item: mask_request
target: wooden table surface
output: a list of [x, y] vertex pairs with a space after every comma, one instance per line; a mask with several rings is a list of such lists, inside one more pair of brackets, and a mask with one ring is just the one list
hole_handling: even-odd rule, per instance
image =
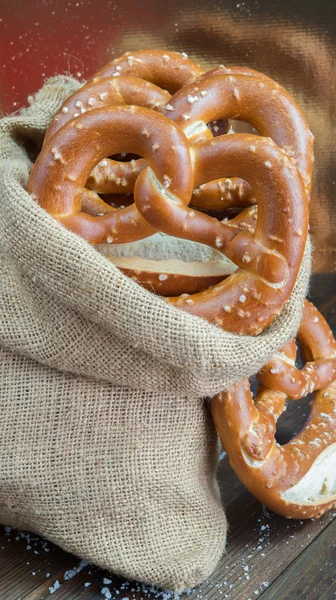
[[[125, 581], [86, 563], [64, 552], [45, 540], [10, 528], [0, 527], [0, 600], [43, 600], [52, 596], [53, 600], [96, 600], [100, 599], [137, 600], [145, 599], [178, 600], [213, 600], [217, 599], [244, 600], [336, 600], [336, 511], [323, 516], [320, 520], [292, 521], [279, 517], [268, 511], [246, 491], [235, 476], [224, 453], [221, 454], [218, 470], [218, 477], [229, 524], [227, 552], [220, 562], [213, 576], [197, 589], [179, 596], [165, 592], [134, 582]], [[335, 333], [336, 329], [336, 275], [316, 274], [313, 278], [311, 289], [311, 299], [327, 318]], [[280, 443], [286, 442], [302, 423], [307, 412], [307, 401], [291, 403], [279, 422], [277, 438]]]

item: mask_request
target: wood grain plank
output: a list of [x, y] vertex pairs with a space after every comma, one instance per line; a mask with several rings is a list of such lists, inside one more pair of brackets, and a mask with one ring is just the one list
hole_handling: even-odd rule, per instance
[[259, 600], [331, 600], [336, 594], [336, 519], [334, 519], [315, 540], [313, 544], [309, 545], [301, 554], [278, 578], [269, 590], [262, 594]]

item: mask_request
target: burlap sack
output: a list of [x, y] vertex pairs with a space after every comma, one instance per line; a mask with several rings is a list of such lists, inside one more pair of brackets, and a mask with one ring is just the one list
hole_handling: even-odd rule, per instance
[[134, 283], [83, 240], [63, 228], [33, 201], [24, 188], [32, 161], [40, 148], [46, 126], [64, 99], [80, 85], [71, 78], [60, 77], [49, 81], [31, 101], [30, 107], [0, 121], [0, 219], [1, 259], [0, 354], [1, 367], [0, 514], [0, 522], [40, 533], [66, 549], [122, 575], [178, 590], [198, 584], [212, 572], [225, 546], [226, 522], [215, 481], [216, 437], [203, 397], [212, 395], [255, 371], [297, 331], [310, 272], [310, 250], [308, 246], [295, 289], [277, 321], [258, 338], [234, 336], [172, 307]]

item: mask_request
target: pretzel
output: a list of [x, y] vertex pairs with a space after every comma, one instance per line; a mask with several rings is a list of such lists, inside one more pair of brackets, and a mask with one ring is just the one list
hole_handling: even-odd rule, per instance
[[239, 178], [225, 179], [221, 178], [202, 185], [194, 189], [190, 204], [192, 207], [210, 210], [220, 210], [232, 208], [244, 208], [247, 206], [256, 204], [256, 199], [252, 187], [246, 182]]
[[[111, 77], [92, 81], [75, 92], [68, 98], [56, 114], [47, 131], [44, 140], [44, 144], [65, 124], [72, 119], [93, 109], [106, 106], [121, 105], [135, 105], [155, 109], [166, 104], [170, 97], [169, 93], [151, 83], [136, 77], [127, 76], [119, 78]], [[123, 163], [104, 157], [104, 160], [95, 167], [89, 177], [86, 186], [98, 192], [115, 194], [132, 192], [138, 175], [148, 162], [144, 159], [133, 160], [127, 163]]]
[[102, 216], [117, 209], [122, 209], [133, 204], [134, 200], [134, 196], [131, 194], [120, 195], [122, 194], [106, 195], [102, 198], [96, 193], [86, 188], [84, 188], [81, 195], [82, 211], [92, 216]]
[[[289, 94], [280, 86], [269, 78], [256, 72], [237, 67], [226, 68], [221, 66], [215, 70], [215, 74], [207, 73], [201, 76], [198, 81], [183, 88], [172, 97], [169, 103], [173, 110], [169, 110], [169, 117], [182, 128], [187, 137], [191, 133], [204, 128], [206, 123], [220, 118], [232, 118], [248, 122], [256, 128], [264, 136], [272, 138], [274, 142], [284, 150], [289, 158], [294, 161], [302, 177], [308, 196], [310, 192], [313, 160], [313, 136], [304, 115]], [[167, 107], [161, 111], [167, 115]]]
[[164, 50], [141, 50], [134, 52], [127, 52], [120, 57], [113, 60], [97, 72], [87, 83], [89, 84], [105, 77], [135, 76], [152, 83], [173, 94], [184, 86], [193, 82], [203, 71], [198, 65], [189, 59], [185, 53], [171, 52]]
[[[141, 214], [151, 225], [169, 235], [193, 240], [219, 250], [239, 267], [230, 277], [208, 290], [188, 297], [184, 296], [168, 298], [170, 303], [195, 315], [203, 317], [228, 331], [249, 335], [256, 335], [265, 329], [279, 313], [293, 289], [301, 262], [308, 231], [308, 215], [307, 196], [300, 174], [285, 152], [269, 139], [253, 135], [237, 134], [215, 138], [195, 145], [192, 152], [194, 161], [195, 181], [196, 186], [223, 176], [240, 177], [248, 182], [254, 189], [258, 205], [255, 227], [248, 223], [247, 232], [236, 226], [236, 219], [221, 222], [214, 218], [183, 205], [169, 190], [154, 203], [147, 199], [153, 184], [144, 171], [140, 174], [135, 186], [135, 202]], [[142, 189], [142, 194], [138, 194], [138, 186]]]
[[120, 243], [138, 240], [154, 233], [155, 229], [142, 218], [134, 204], [123, 209], [110, 211], [102, 216], [95, 217], [82, 212], [82, 197], [85, 184], [92, 169], [102, 158], [121, 151], [127, 151], [144, 156], [149, 164], [141, 174], [151, 176], [151, 188], [144, 193], [139, 182], [136, 193], [155, 203], [168, 188], [183, 203], [188, 204], [193, 188], [193, 171], [189, 145], [183, 133], [175, 124], [165, 117], [146, 108], [132, 106], [128, 107], [118, 106], [101, 108], [85, 113], [67, 123], [46, 142], [31, 171], [27, 185], [27, 189], [45, 209], [67, 227], [93, 244], [105, 242], [111, 243], [115, 242]]
[[[173, 120], [181, 127], [191, 143], [196, 143], [208, 137], [210, 132], [207, 123], [220, 119], [234, 118], [247, 121], [259, 130], [261, 134], [274, 140], [296, 164], [303, 178], [308, 196], [310, 195], [313, 158], [313, 138], [304, 115], [288, 93], [270, 78], [254, 70], [243, 67], [220, 67], [200, 75], [198, 80], [184, 87], [172, 97], [167, 105], [161, 109], [164, 114]], [[124, 183], [126, 192], [130, 192], [145, 163], [133, 164], [133, 175], [126, 164], [119, 166], [119, 173], [115, 173], [115, 165], [110, 165], [109, 173], [103, 173], [104, 183], [102, 188], [102, 173], [98, 180], [91, 179], [88, 185], [99, 192], [112, 193], [114, 189], [109, 182], [109, 177], [113, 181], [117, 179]], [[210, 197], [211, 209], [221, 209], [228, 196], [228, 192], [236, 198], [239, 196], [240, 190], [234, 181], [229, 190], [224, 187], [222, 192], [214, 186], [209, 191], [206, 184], [204, 191], [208, 199], [204, 207], [208, 205]], [[196, 200], [195, 206], [201, 207], [203, 195]], [[247, 193], [248, 187], [244, 186], [244, 198]]]
[[[254, 401], [248, 380], [244, 380], [232, 386], [229, 390], [214, 397], [210, 402], [213, 419], [232, 466], [242, 482], [268, 508], [288, 518], [317, 518], [336, 505], [336, 343], [328, 324], [314, 306], [306, 300], [297, 340], [306, 361], [305, 367], [300, 370], [295, 367], [296, 347], [295, 340], [285, 345], [265, 366], [257, 376], [259, 383], [257, 395]], [[302, 430], [283, 446], [275, 442], [276, 421], [285, 409], [286, 399], [296, 400], [314, 391], [309, 418]]]
[[[202, 71], [200, 67], [179, 53], [165, 53], [165, 51], [139, 51], [130, 56], [130, 52], [108, 64], [82, 87], [69, 97], [56, 114], [45, 135], [45, 143], [59, 129], [70, 120], [90, 110], [104, 106], [123, 105], [135, 105], [159, 110], [164, 104], [169, 106], [170, 93], [152, 82], [157, 82], [161, 87], [172, 86], [172, 90], [177, 90], [187, 82], [193, 81]], [[103, 163], [96, 166], [87, 181], [87, 187], [97, 192], [111, 194], [132, 192], [137, 177], [147, 163], [144, 159], [134, 160], [130, 162], [122, 163], [105, 157]], [[211, 132], [207, 127], [203, 132], [192, 137], [191, 142], [212, 137]], [[219, 124], [223, 132], [227, 129], [226, 121]]]
[[97, 250], [101, 253], [124, 273], [143, 287], [162, 296], [181, 295], [186, 295], [202, 291], [218, 283], [235, 271], [236, 266], [219, 253], [203, 246], [187, 241], [157, 234], [146, 239], [125, 246], [104, 244], [97, 246]]
[[48, 129], [45, 136], [44, 143], [46, 143], [54, 133], [70, 120], [93, 109], [116, 105], [135, 105], [149, 108], [153, 110], [165, 105], [170, 100], [170, 94], [166, 91], [149, 82], [137, 77], [126, 76], [121, 78], [109, 77], [92, 81], [73, 93], [63, 104], [57, 112]]

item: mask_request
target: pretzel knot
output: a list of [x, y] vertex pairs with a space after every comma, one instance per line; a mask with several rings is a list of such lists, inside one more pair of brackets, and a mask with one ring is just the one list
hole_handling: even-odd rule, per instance
[[[45, 143], [64, 125], [70, 120], [92, 110], [99, 108], [118, 105], [136, 105], [160, 111], [165, 106], [169, 107], [169, 102], [171, 95], [168, 90], [175, 92], [185, 85], [195, 80], [203, 71], [199, 66], [180, 53], [149, 50], [144, 50], [126, 54], [108, 64], [102, 69], [81, 88], [69, 97], [56, 114], [45, 135]], [[128, 193], [133, 191], [136, 179], [148, 162], [143, 158], [126, 162], [122, 162], [104, 157], [104, 161], [94, 168], [86, 183], [86, 187], [96, 192], [109, 194]], [[210, 130], [206, 127], [202, 134], [191, 138], [191, 142], [212, 137]], [[94, 204], [94, 197], [88, 193], [86, 197], [90, 207], [95, 206], [103, 210], [98, 198]]]
[[[193, 314], [202, 316], [229, 331], [243, 334], [256, 334], [263, 330], [277, 315], [292, 291], [303, 255], [308, 229], [307, 195], [299, 172], [281, 149], [268, 139], [252, 135], [240, 135], [220, 136], [196, 145], [192, 149], [196, 185], [224, 176], [229, 177], [240, 176], [254, 188], [259, 210], [250, 212], [246, 223], [248, 231], [242, 231], [242, 215], [237, 219], [222, 221], [185, 206], [167, 189], [156, 202], [149, 201], [151, 179], [140, 173], [135, 188], [135, 202], [141, 214], [151, 225], [170, 235], [195, 241], [221, 251], [239, 267], [231, 276], [208, 290], [190, 296], [186, 295], [168, 299], [171, 303]], [[136, 193], [140, 184], [143, 194]]]
[[[181, 87], [166, 103], [160, 104], [159, 110], [180, 126], [191, 144], [199, 142], [212, 137], [207, 123], [233, 119], [245, 121], [253, 125], [264, 137], [269, 137], [286, 152], [287, 157], [296, 165], [302, 177], [308, 197], [310, 193], [313, 158], [313, 138], [304, 115], [286, 90], [268, 77], [249, 68], [235, 67], [220, 67], [206, 73], [198, 72], [198, 79]], [[240, 181], [233, 181], [229, 187], [224, 181], [220, 180], [215, 187], [207, 183], [194, 191], [191, 204], [200, 208], [221, 209], [231, 205], [240, 206], [242, 198], [251, 205], [253, 197], [250, 186]], [[134, 162], [132, 173], [128, 163], [122, 164], [109, 162], [106, 169], [99, 172], [98, 166], [92, 174], [87, 185], [96, 192], [111, 193], [117, 191], [132, 192], [137, 177], [146, 164], [142, 159]], [[122, 181], [124, 188], [116, 187], [115, 181]], [[119, 73], [130, 73], [126, 66]], [[157, 57], [157, 62], [162, 65], [162, 58]], [[103, 74], [112, 73], [103, 69]], [[132, 72], [138, 72], [135, 66]], [[157, 83], [157, 78], [150, 78]], [[198, 69], [193, 69], [194, 75]], [[91, 87], [89, 82], [86, 87]]]
[[[100, 216], [91, 216], [82, 211], [84, 187], [91, 170], [101, 159], [118, 152], [128, 151], [145, 157], [149, 165], [142, 171], [142, 183], [138, 182], [135, 199], [138, 193], [149, 202], [156, 203], [168, 187], [173, 195], [183, 204], [189, 203], [193, 188], [193, 166], [191, 160], [189, 145], [183, 133], [175, 124], [165, 117], [146, 108], [127, 106], [100, 108], [86, 113], [68, 122], [46, 142], [32, 169], [26, 189], [38, 200], [40, 205], [67, 227], [93, 244], [129, 242], [143, 238], [154, 233], [155, 229], [142, 218], [134, 204], [119, 210], [113, 210], [107, 205], [109, 212]], [[105, 203], [101, 201], [103, 208]]]
[[[248, 380], [235, 384], [228, 391], [218, 395], [211, 402], [212, 416], [233, 468], [246, 487], [263, 503], [276, 512], [290, 518], [305, 518], [318, 517], [328, 510], [336, 506], [336, 342], [325, 320], [313, 305], [306, 301], [297, 340], [306, 363], [302, 370], [295, 368], [296, 346], [295, 341], [288, 343], [269, 361], [257, 376], [259, 383], [257, 395], [254, 401]], [[309, 417], [303, 429], [286, 444], [281, 446], [275, 442], [275, 436], [277, 419], [285, 409], [286, 399], [296, 400], [314, 391]]]
[[[206, 123], [219, 119], [234, 119], [247, 122], [257, 129], [261, 135], [271, 138], [286, 154], [299, 170], [305, 186], [308, 198], [310, 193], [313, 161], [313, 137], [306, 120], [300, 109], [285, 89], [268, 77], [260, 73], [244, 67], [221, 67], [200, 75], [197, 81], [185, 86], [173, 96], [169, 102], [169, 117], [180, 126], [188, 137], [204, 130]], [[220, 209], [233, 205], [240, 206], [242, 199], [250, 205], [251, 188], [241, 181], [235, 181], [228, 187], [223, 179], [210, 187], [208, 184], [196, 189], [191, 202], [192, 206]], [[163, 114], [168, 114], [166, 105], [162, 110]]]

